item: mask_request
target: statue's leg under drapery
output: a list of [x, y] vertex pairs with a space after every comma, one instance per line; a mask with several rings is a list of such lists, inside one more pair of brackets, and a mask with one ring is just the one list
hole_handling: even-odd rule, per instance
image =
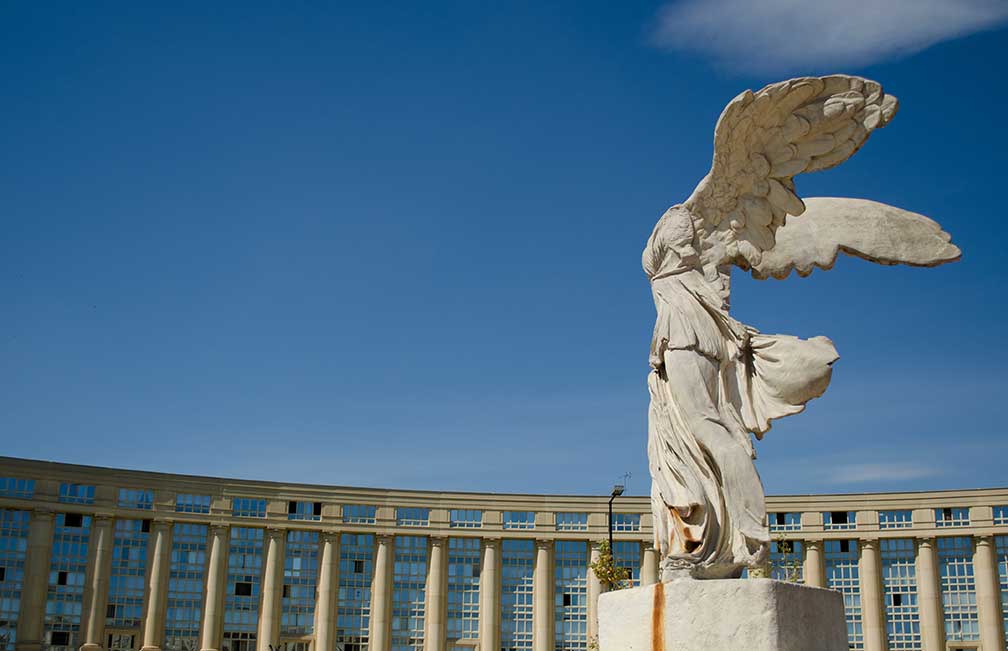
[[664, 352], [665, 373], [651, 377], [652, 407], [649, 421], [652, 471], [658, 492], [652, 500], [664, 502], [665, 513], [655, 513], [656, 524], [670, 536], [667, 545], [662, 545], [669, 555], [708, 569], [710, 576], [736, 573], [756, 557], [766, 539], [764, 495], [761, 482], [748, 452], [738, 441], [739, 433], [728, 430], [734, 420], [726, 417], [719, 411], [719, 362], [691, 350], [673, 350]]

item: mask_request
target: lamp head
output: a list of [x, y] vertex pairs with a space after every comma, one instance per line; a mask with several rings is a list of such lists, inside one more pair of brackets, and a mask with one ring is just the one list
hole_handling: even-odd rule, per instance
[[613, 497], [619, 496], [623, 494], [624, 490], [624, 486], [619, 484], [614, 486], [611, 495]]

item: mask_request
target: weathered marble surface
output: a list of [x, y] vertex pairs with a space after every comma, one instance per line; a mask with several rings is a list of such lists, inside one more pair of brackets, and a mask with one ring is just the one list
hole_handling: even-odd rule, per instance
[[793, 179], [802, 173], [828, 169], [843, 163], [865, 143], [873, 131], [889, 124], [898, 109], [898, 101], [874, 81], [846, 75], [792, 79], [770, 85], [757, 92], [745, 91], [728, 104], [715, 127], [713, 165], [687, 200], [668, 209], [657, 223], [641, 258], [651, 284], [657, 315], [650, 353], [648, 447], [655, 540], [665, 570], [683, 570], [698, 578], [726, 579], [765, 562], [769, 542], [762, 484], [752, 461], [755, 455], [751, 434], [760, 439], [776, 419], [797, 413], [826, 390], [837, 353], [829, 339], [765, 334], [729, 316], [730, 272], [735, 265], [760, 278], [808, 275], [814, 267], [830, 269], [840, 251], [881, 264], [933, 266], [958, 259], [960, 252], [936, 223], [921, 215], [863, 199], [826, 198], [801, 200]]
[[839, 592], [767, 579], [737, 580], [699, 580], [684, 579], [643, 587], [601, 594], [599, 604], [599, 651], [693, 651], [706, 650], [729, 651], [846, 651], [848, 647], [842, 597]]

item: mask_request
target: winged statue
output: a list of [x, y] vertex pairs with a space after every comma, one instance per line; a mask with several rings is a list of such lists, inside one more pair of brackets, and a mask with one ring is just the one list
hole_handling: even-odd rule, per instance
[[726, 106], [715, 127], [713, 166], [686, 201], [668, 209], [657, 222], [643, 253], [643, 265], [651, 284], [657, 317], [650, 351], [648, 449], [655, 545], [662, 558], [662, 579], [684, 573], [697, 578], [738, 577], [746, 567], [762, 567], [768, 555], [769, 539], [762, 483], [753, 462], [755, 455], [751, 434], [761, 439], [774, 419], [797, 413], [826, 390], [838, 355], [830, 339], [765, 334], [729, 316], [730, 276], [733, 265], [760, 279], [788, 277], [792, 270], [805, 277], [816, 267], [830, 270], [840, 252], [882, 264], [934, 266], [960, 259], [961, 252], [935, 222], [918, 214], [864, 199], [798, 197], [794, 180], [799, 174], [834, 168], [854, 154], [875, 130], [888, 125], [899, 103], [876, 82], [853, 75], [795, 78], [741, 93]]

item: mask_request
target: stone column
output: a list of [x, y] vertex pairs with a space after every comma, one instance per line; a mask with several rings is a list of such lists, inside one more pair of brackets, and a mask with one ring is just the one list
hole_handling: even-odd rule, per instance
[[860, 559], [859, 576], [862, 611], [862, 621], [864, 637], [865, 651], [887, 651], [887, 639], [883, 603], [884, 592], [882, 586], [879, 541], [875, 539], [864, 539], [859, 542]]
[[280, 615], [282, 596], [286, 534], [286, 530], [270, 528], [266, 530], [266, 555], [257, 636], [257, 651], [269, 651], [279, 645], [280, 631]]
[[659, 581], [658, 558], [657, 552], [651, 545], [644, 548], [640, 576], [641, 587], [655, 584]]
[[25, 565], [17, 627], [16, 651], [39, 651], [42, 642], [45, 606], [47, 594], [54, 524], [54, 513], [47, 510], [33, 510], [30, 516]]
[[919, 613], [923, 647], [924, 651], [945, 651], [944, 617], [938, 573], [938, 562], [935, 542], [935, 538], [922, 538], [917, 540], [916, 573], [917, 571]]
[[206, 575], [206, 584], [201, 641], [201, 651], [216, 651], [221, 648], [224, 599], [226, 591], [227, 565], [230, 533], [229, 526], [214, 526], [210, 527], [209, 540], [209, 557]]
[[394, 546], [394, 536], [380, 535], [376, 539], [375, 571], [372, 586], [371, 603], [370, 638], [368, 647], [370, 651], [389, 651], [391, 647], [391, 619], [390, 615]]
[[494, 538], [483, 539], [483, 554], [480, 577], [479, 644], [480, 651], [499, 651], [500, 615], [500, 595], [501, 591], [500, 578], [500, 539]]
[[554, 647], [554, 637], [552, 624], [554, 599], [554, 582], [552, 570], [552, 558], [553, 544], [552, 540], [538, 539], [536, 543], [536, 553], [533, 582], [533, 618], [534, 626], [533, 651], [552, 651]]
[[[590, 567], [587, 572], [587, 584], [586, 588], [587, 606], [587, 630], [589, 640], [597, 639], [598, 635], [598, 603], [599, 597], [602, 593], [602, 587], [601, 582]], [[590, 563], [598, 563], [601, 555], [599, 543], [595, 542], [590, 542]]]
[[148, 595], [146, 614], [144, 622], [142, 651], [160, 651], [164, 636], [164, 618], [170, 569], [170, 560], [172, 528], [169, 522], [156, 520], [152, 522], [148, 547], [152, 548], [148, 581]]
[[316, 607], [315, 651], [333, 651], [334, 645], [336, 625], [336, 614], [339, 568], [339, 533], [323, 533], [320, 540], [322, 547], [321, 552], [320, 571]]
[[444, 651], [446, 644], [446, 629], [447, 617], [446, 608], [447, 586], [447, 561], [446, 557], [448, 542], [446, 537], [430, 537], [430, 546], [428, 572], [425, 594], [425, 626], [424, 651]]
[[85, 626], [81, 651], [99, 651], [105, 648], [104, 634], [114, 538], [113, 519], [107, 516], [93, 516], [90, 537], [88, 567], [88, 577], [83, 597], [83, 615], [82, 622]]
[[973, 561], [979, 619], [981, 648], [985, 651], [1005, 651], [1005, 633], [1003, 625], [1000, 587], [996, 559], [995, 543], [991, 535], [974, 537], [975, 547]]
[[806, 553], [803, 571], [804, 583], [809, 586], [816, 587], [826, 587], [825, 569], [823, 558], [823, 544], [821, 540], [806, 540], [805, 545]]

